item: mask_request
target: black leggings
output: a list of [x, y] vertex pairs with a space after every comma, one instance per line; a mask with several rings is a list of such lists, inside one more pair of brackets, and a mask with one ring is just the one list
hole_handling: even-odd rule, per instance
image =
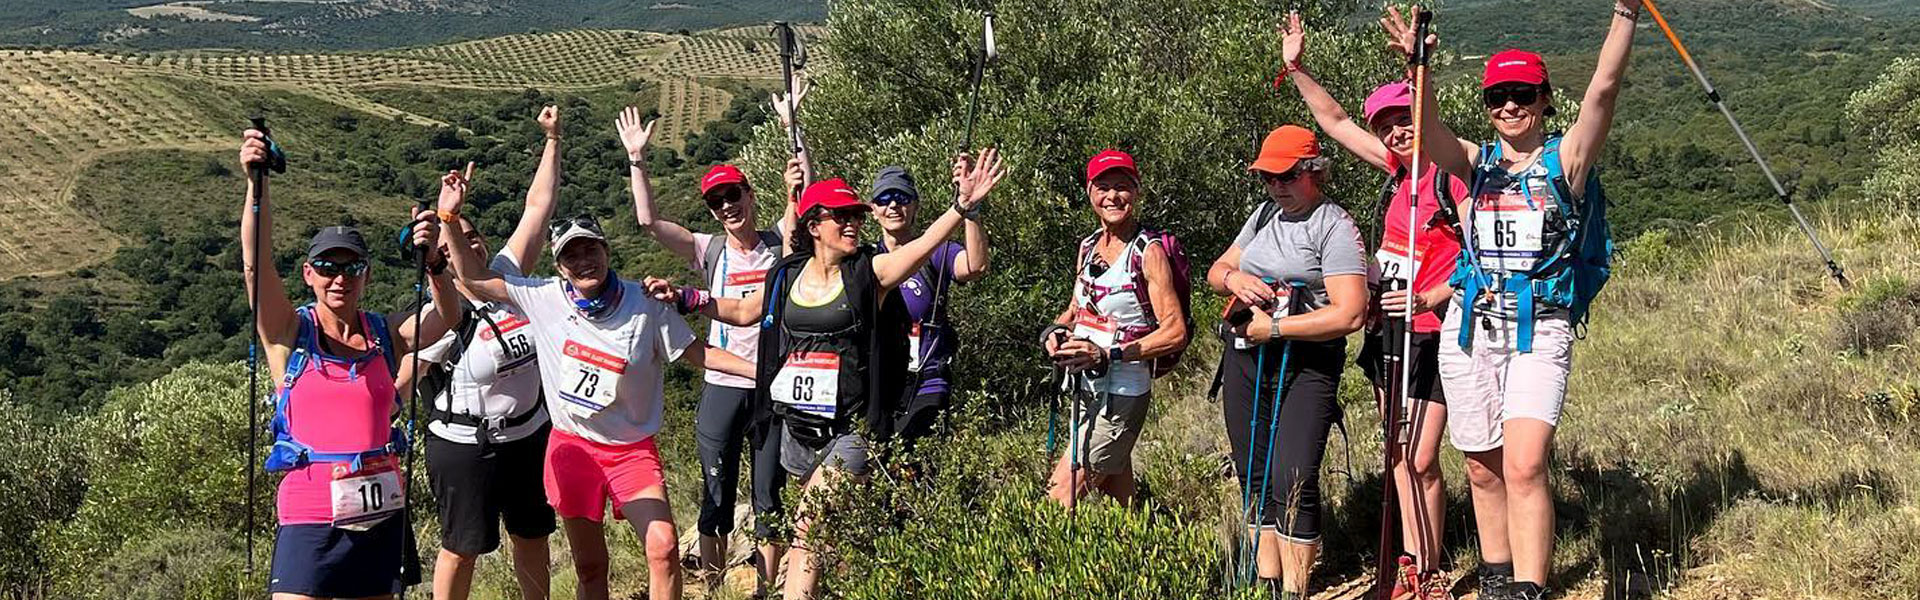
[[[703, 387], [695, 424], [697, 447], [700, 459], [703, 483], [697, 527], [701, 535], [717, 537], [728, 535], [735, 529], [733, 519], [741, 457], [744, 447], [752, 442], [746, 431], [750, 416], [746, 408], [754, 390], [724, 386], [707, 383]], [[779, 511], [781, 490], [787, 475], [780, 465], [779, 438], [771, 435], [773, 441], [752, 450], [752, 502], [757, 537], [770, 538], [769, 515]]]
[[[1292, 342], [1287, 362], [1286, 393], [1278, 404], [1278, 431], [1270, 434], [1275, 410], [1273, 397], [1278, 389], [1283, 343], [1275, 342], [1256, 350], [1223, 349], [1223, 414], [1236, 476], [1241, 481], [1243, 495], [1251, 485], [1256, 496], [1246, 511], [1246, 524], [1258, 525], [1275, 528], [1279, 534], [1296, 542], [1315, 543], [1320, 539], [1321, 497], [1319, 474], [1331, 426], [1342, 418], [1336, 392], [1344, 362], [1345, 340], [1329, 342]], [[1263, 366], [1258, 421], [1248, 425], [1253, 416], [1256, 365]], [[1267, 483], [1265, 498], [1257, 497], [1263, 483]], [[1272, 460], [1268, 465], [1270, 435], [1273, 439]], [[1259, 363], [1259, 351], [1265, 350], [1264, 364]], [[1247, 475], [1252, 460], [1252, 477]]]

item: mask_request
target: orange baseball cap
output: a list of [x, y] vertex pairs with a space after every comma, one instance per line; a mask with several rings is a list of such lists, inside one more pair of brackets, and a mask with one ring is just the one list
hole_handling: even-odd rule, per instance
[[1301, 160], [1321, 157], [1320, 149], [1315, 136], [1310, 130], [1294, 125], [1284, 125], [1270, 132], [1262, 143], [1258, 158], [1250, 165], [1249, 170], [1278, 174], [1288, 172]]

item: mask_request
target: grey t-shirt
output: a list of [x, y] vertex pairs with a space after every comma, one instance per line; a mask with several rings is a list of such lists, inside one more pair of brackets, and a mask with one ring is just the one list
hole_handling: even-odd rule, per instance
[[1254, 211], [1240, 230], [1233, 243], [1242, 250], [1239, 269], [1253, 275], [1271, 279], [1283, 285], [1291, 281], [1303, 281], [1311, 292], [1311, 306], [1318, 307], [1329, 303], [1323, 279], [1328, 276], [1347, 275], [1369, 275], [1369, 263], [1360, 232], [1351, 216], [1341, 207], [1330, 202], [1323, 202], [1305, 214], [1289, 214], [1283, 210], [1275, 212], [1265, 227], [1258, 227], [1259, 210]]

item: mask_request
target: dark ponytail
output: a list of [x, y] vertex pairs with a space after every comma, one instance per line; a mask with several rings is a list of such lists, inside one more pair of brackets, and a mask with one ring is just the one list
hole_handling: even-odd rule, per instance
[[792, 230], [788, 238], [792, 252], [795, 254], [810, 255], [814, 253], [814, 241], [808, 227], [819, 218], [825, 211], [824, 207], [815, 206], [795, 219]]

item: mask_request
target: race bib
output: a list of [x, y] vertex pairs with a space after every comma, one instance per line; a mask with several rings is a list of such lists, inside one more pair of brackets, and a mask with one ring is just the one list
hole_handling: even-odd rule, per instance
[[918, 372], [922, 368], [924, 357], [921, 346], [922, 339], [922, 328], [920, 322], [914, 322], [911, 326], [908, 339], [909, 349], [909, 358], [908, 369], [912, 372]]
[[558, 395], [567, 402], [568, 407], [585, 416], [590, 416], [605, 409], [615, 401], [617, 385], [627, 365], [625, 359], [569, 339], [564, 346], [563, 389], [558, 390]]
[[726, 277], [719, 296], [726, 298], [744, 298], [762, 288], [767, 276], [767, 271], [763, 270], [747, 271], [729, 273]]
[[1087, 340], [1104, 349], [1112, 349], [1116, 336], [1117, 326], [1112, 320], [1087, 310], [1083, 309], [1077, 313], [1073, 329], [1074, 337]]
[[[1274, 290], [1275, 297], [1267, 311], [1274, 321], [1291, 315], [1292, 304], [1290, 295], [1291, 288], [1284, 287]], [[1258, 345], [1244, 337], [1234, 336], [1231, 343], [1235, 349], [1242, 350], [1252, 349]]]
[[769, 391], [774, 401], [786, 404], [791, 408], [829, 419], [836, 417], [840, 367], [840, 356], [830, 352], [795, 352], [789, 356], [771, 384]]
[[1376, 253], [1375, 258], [1379, 265], [1382, 284], [1398, 280], [1401, 284], [1397, 286], [1388, 285], [1388, 289], [1403, 289], [1407, 287], [1406, 282], [1412, 278], [1415, 267], [1415, 260], [1408, 255], [1404, 239], [1384, 239], [1381, 247]]
[[518, 315], [509, 315], [508, 318], [495, 322], [500, 335], [495, 336], [494, 327], [481, 327], [478, 336], [483, 342], [492, 342], [497, 338], [502, 341], [494, 347], [502, 349], [504, 353], [497, 362], [496, 374], [504, 375], [531, 363], [535, 359], [533, 342], [527, 326], [530, 322], [525, 318]]
[[402, 508], [405, 500], [405, 486], [391, 455], [363, 461], [361, 470], [352, 471], [347, 463], [333, 465], [331, 485], [332, 526], [363, 532]]
[[1542, 185], [1538, 191], [1533, 192], [1534, 206], [1530, 207], [1525, 197], [1517, 194], [1503, 194], [1497, 197], [1481, 199], [1475, 209], [1473, 226], [1476, 249], [1480, 266], [1490, 271], [1526, 272], [1530, 270], [1542, 259], [1546, 209], [1553, 201]]

